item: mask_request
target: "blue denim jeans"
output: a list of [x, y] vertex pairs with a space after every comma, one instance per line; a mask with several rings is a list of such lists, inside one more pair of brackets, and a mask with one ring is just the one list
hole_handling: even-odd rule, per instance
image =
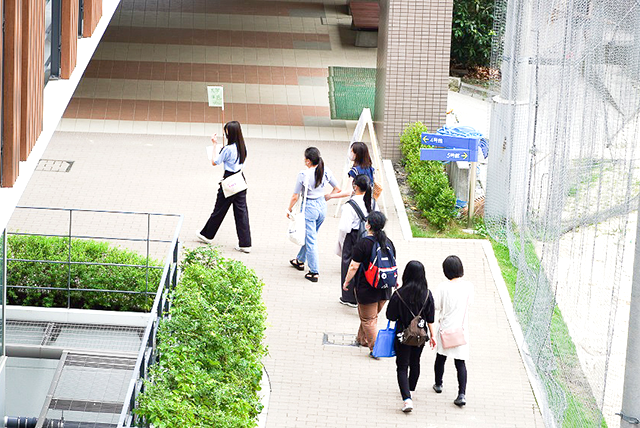
[[326, 216], [327, 206], [324, 197], [313, 200], [307, 200], [305, 212], [305, 222], [306, 230], [305, 245], [302, 246], [296, 258], [302, 262], [307, 262], [310, 272], [315, 273], [319, 273], [318, 268], [319, 262], [317, 240], [318, 231]]

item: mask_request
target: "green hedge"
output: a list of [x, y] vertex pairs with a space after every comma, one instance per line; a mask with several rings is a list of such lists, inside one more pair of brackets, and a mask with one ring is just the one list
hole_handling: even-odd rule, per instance
[[407, 174], [408, 184], [415, 194], [416, 206], [431, 225], [440, 230], [445, 229], [451, 220], [456, 217], [457, 213], [455, 209], [456, 198], [453, 190], [450, 186], [442, 163], [437, 161], [420, 161], [421, 133], [428, 132], [427, 127], [420, 122], [416, 122], [406, 128], [400, 136], [401, 148], [405, 170]]
[[238, 261], [223, 259], [210, 245], [185, 252], [181, 280], [172, 294], [171, 317], [161, 321], [158, 337], [159, 362], [151, 367], [150, 378], [139, 401], [137, 413], [156, 427], [203, 427], [230, 428], [253, 427], [257, 425], [257, 417], [262, 408], [258, 394], [262, 372], [261, 361], [267, 350], [263, 343], [266, 317], [266, 311], [261, 295], [263, 284], [252, 271]]
[[[21, 288], [7, 288], [8, 303], [14, 305], [49, 307], [67, 307], [67, 289], [70, 269], [64, 264], [9, 261], [7, 268], [7, 285], [26, 286], [55, 287], [62, 290], [41, 290]], [[71, 265], [71, 288], [120, 290], [146, 292], [147, 288], [146, 280], [147, 268], [88, 265]], [[8, 235], [8, 258], [30, 260], [67, 261], [69, 256], [68, 238], [32, 236], [26, 235]], [[129, 311], [149, 311], [153, 302], [153, 296], [142, 294], [127, 294], [71, 291], [71, 308]], [[146, 265], [146, 258], [132, 251], [110, 246], [106, 243], [88, 240], [73, 239], [71, 247], [71, 261], [82, 262]], [[162, 273], [161, 269], [149, 269], [148, 291], [156, 293]], [[159, 261], [149, 260], [151, 266], [160, 266]]]

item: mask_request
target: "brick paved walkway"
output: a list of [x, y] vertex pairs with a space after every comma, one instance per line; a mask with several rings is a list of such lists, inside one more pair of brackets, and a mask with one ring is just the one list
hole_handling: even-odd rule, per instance
[[[486, 427], [542, 426], [530, 386], [493, 281], [480, 241], [460, 240], [402, 239], [395, 210], [390, 209], [389, 235], [397, 245], [399, 266], [414, 258], [426, 265], [430, 286], [444, 279], [439, 263], [449, 254], [458, 254], [465, 264], [466, 277], [476, 285], [476, 304], [470, 309], [471, 347], [469, 367], [468, 406], [460, 410], [451, 403], [456, 393], [455, 371], [452, 364], [447, 366], [444, 394], [436, 395], [430, 388], [433, 382], [433, 352], [425, 350], [422, 360], [423, 373], [415, 397], [415, 411], [409, 415], [402, 414], [393, 360], [371, 361], [365, 349], [346, 346], [323, 345], [323, 333], [354, 334], [358, 325], [356, 310], [339, 305], [339, 259], [332, 252], [336, 237], [337, 219], [329, 216], [320, 231], [321, 279], [316, 285], [304, 280], [301, 273], [289, 267], [287, 260], [293, 257], [297, 249], [285, 239], [286, 220], [284, 215], [295, 175], [301, 169], [303, 149], [308, 145], [318, 145], [329, 168], [340, 173], [346, 148], [344, 142], [327, 142], [249, 139], [246, 173], [250, 188], [248, 198], [255, 250], [249, 255], [239, 254], [232, 249], [236, 242], [232, 216], [228, 216], [216, 240], [226, 255], [240, 259], [256, 270], [265, 282], [264, 296], [269, 314], [267, 336], [269, 355], [265, 361], [273, 388], [268, 418], [268, 427], [393, 427], [397, 426]], [[206, 139], [193, 137], [123, 135], [57, 132], [44, 158], [74, 160], [73, 166], [68, 173], [40, 171], [35, 173], [20, 204], [28, 205], [182, 213], [186, 216], [181, 237], [186, 247], [200, 245], [192, 239], [208, 216], [214, 203], [215, 185], [222, 172], [209, 166], [205, 156]], [[10, 223], [10, 230], [28, 230], [43, 223], [23, 218], [18, 211]], [[102, 231], [115, 230], [144, 231], [144, 225], [117, 222], [109, 224], [96, 224]], [[46, 227], [64, 227], [66, 219], [50, 218]]]

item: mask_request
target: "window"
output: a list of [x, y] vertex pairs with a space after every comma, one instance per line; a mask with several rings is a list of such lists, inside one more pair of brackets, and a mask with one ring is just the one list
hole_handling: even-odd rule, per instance
[[46, 84], [51, 78], [58, 78], [60, 70], [60, 50], [61, 28], [61, 0], [43, 0], [45, 3], [45, 40], [44, 59], [45, 67], [44, 71]]

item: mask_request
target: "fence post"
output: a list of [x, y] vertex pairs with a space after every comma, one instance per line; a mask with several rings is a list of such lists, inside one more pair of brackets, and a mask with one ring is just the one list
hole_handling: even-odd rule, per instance
[[69, 209], [69, 222], [68, 245], [68, 273], [67, 296], [67, 309], [70, 309], [70, 301], [71, 279], [71, 250], [72, 242], [71, 244], [72, 238], [72, 216], [73, 210]]

